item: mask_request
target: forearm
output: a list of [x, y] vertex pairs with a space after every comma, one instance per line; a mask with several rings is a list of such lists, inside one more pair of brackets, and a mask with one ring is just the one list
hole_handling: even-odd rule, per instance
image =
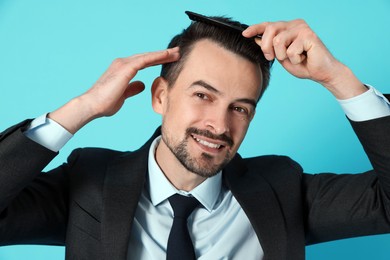
[[[390, 124], [390, 116], [380, 118], [367, 121], [359, 122], [355, 122], [351, 121], [352, 126], [358, 137], [379, 179], [381, 188], [388, 198], [390, 199], [390, 138], [389, 134]], [[390, 206], [387, 206], [387, 207], [390, 212]]]
[[390, 139], [387, 131], [390, 129], [390, 108], [389, 101], [380, 93], [374, 88], [370, 87], [369, 90], [362, 94], [346, 100], [339, 100], [349, 119], [355, 132], [357, 135], [380, 181], [380, 185], [381, 186], [390, 200]]
[[26, 120], [24, 123], [13, 127], [0, 134], [0, 241], [0, 245], [23, 244], [52, 244], [63, 245], [64, 243], [66, 222], [67, 200], [65, 175], [62, 167], [56, 169], [56, 173], [52, 173], [40, 174], [47, 164], [58, 154], [36, 143], [25, 136], [24, 131], [30, 122]]
[[18, 195], [22, 189], [30, 183], [46, 166], [56, 155], [56, 153], [42, 146], [31, 140], [23, 133], [29, 122], [27, 121], [22, 124], [12, 127], [1, 134], [0, 139], [0, 189], [1, 193], [0, 200], [0, 212], [9, 204], [12, 199]]
[[308, 211], [307, 212], [307, 243], [310, 244], [358, 236], [380, 234], [390, 232], [390, 226], [389, 224], [390, 214], [390, 139], [388, 133], [390, 125], [390, 116], [386, 116], [374, 119], [358, 122], [350, 121], [367, 155], [370, 160], [374, 170], [360, 174], [304, 174], [303, 181]]

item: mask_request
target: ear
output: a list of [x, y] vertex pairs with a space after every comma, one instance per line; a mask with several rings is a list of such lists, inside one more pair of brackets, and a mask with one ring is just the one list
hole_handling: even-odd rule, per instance
[[164, 79], [165, 78], [159, 77], [154, 80], [151, 90], [152, 94], [152, 104], [153, 108], [156, 113], [163, 114], [164, 108], [165, 105], [167, 101], [168, 87], [168, 82]]

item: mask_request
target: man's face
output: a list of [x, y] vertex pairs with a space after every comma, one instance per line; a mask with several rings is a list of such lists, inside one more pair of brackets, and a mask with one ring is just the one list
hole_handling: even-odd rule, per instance
[[208, 40], [202, 40], [195, 44], [184, 65], [174, 85], [168, 88], [167, 86], [161, 87], [162, 91], [154, 91], [153, 95], [159, 95], [161, 102], [156, 105], [155, 97], [153, 106], [157, 112], [161, 113], [163, 117], [162, 130], [162, 140], [159, 144], [167, 147], [171, 154], [166, 154], [166, 160], [175, 160], [181, 163], [186, 169], [203, 177], [209, 177], [214, 175], [226, 165], [234, 156], [243, 140], [255, 112], [255, 106], [260, 94], [261, 76], [261, 71], [259, 67], [247, 60], [231, 52]]

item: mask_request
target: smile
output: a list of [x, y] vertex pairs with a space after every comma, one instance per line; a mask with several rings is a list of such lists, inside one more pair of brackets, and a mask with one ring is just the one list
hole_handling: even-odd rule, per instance
[[214, 149], [218, 149], [222, 147], [224, 145], [209, 142], [194, 136], [195, 135], [192, 135], [193, 139], [199, 143], [207, 147]]

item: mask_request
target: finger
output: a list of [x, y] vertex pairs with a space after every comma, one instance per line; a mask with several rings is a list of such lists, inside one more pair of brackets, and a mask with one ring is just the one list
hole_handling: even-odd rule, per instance
[[306, 50], [305, 45], [302, 39], [299, 38], [292, 42], [286, 51], [287, 58], [289, 59], [292, 64], [299, 64], [303, 62], [306, 58]]
[[140, 93], [145, 89], [145, 86], [143, 82], [139, 81], [136, 81], [129, 83], [128, 86], [125, 91], [124, 94], [125, 99], [131, 97]]
[[129, 81], [136, 75], [138, 71], [151, 66], [159, 65], [165, 63], [177, 61], [180, 57], [178, 48], [172, 48], [174, 49], [169, 49], [161, 51], [140, 54], [124, 58], [116, 59], [115, 64], [115, 68], [123, 75], [127, 76]]
[[179, 48], [177, 47], [174, 49], [170, 49], [166, 50], [166, 54], [161, 57], [161, 59], [157, 59], [147, 64], [147, 66], [152, 66], [159, 65], [176, 61], [180, 58]]
[[124, 61], [130, 65], [132, 65], [138, 70], [151, 66], [158, 65], [165, 63], [176, 61], [180, 57], [179, 53], [179, 49], [180, 48], [176, 47], [174, 48], [160, 51], [154, 52], [145, 53], [126, 58], [125, 59]]
[[288, 59], [287, 50], [291, 44], [295, 41], [297, 36], [299, 32], [298, 30], [290, 29], [291, 30], [286, 30], [282, 31], [273, 38], [273, 46], [276, 57], [279, 61], [284, 61], [287, 57]]
[[273, 46], [276, 58], [280, 61], [282, 61], [286, 59], [287, 55], [286, 53], [287, 49], [291, 42], [284, 38], [284, 33], [280, 33], [282, 34], [279, 34], [273, 38]]
[[268, 25], [271, 23], [266, 22], [264, 23], [256, 24], [252, 25], [245, 29], [242, 33], [243, 36], [249, 38], [253, 37], [257, 35], [262, 35], [261, 39], [259, 38], [255, 38], [255, 41], [257, 45], [259, 45], [262, 50], [264, 55], [267, 60], [271, 60], [274, 59], [274, 53], [272, 48], [268, 48], [268, 44], [267, 46], [268, 40], [264, 41], [264, 34]]
[[303, 63], [296, 64], [292, 64], [289, 59], [284, 59], [286, 60], [280, 61], [280, 63], [286, 70], [287, 71], [293, 75], [299, 78], [307, 78], [308, 75], [307, 72], [305, 65], [303, 65]]
[[262, 23], [249, 26], [249, 27], [242, 32], [242, 35], [247, 38], [251, 38], [257, 35], [262, 35], [264, 33], [265, 29], [268, 24], [267, 22], [263, 23]]
[[167, 54], [178, 53], [179, 51], [179, 47], [172, 47], [174, 48], [170, 48], [162, 50], [161, 50], [150, 52], [141, 53], [130, 56], [125, 58], [130, 60], [137, 57], [140, 57], [150, 55], [148, 56], [152, 55]]
[[[248, 31], [245, 32], [245, 35], [251, 35], [251, 36], [255, 33], [259, 34], [263, 34], [262, 35], [261, 41], [257, 40], [256, 41], [257, 44], [261, 47], [265, 57], [268, 60], [272, 60], [276, 57], [274, 46], [274, 39], [281, 31], [285, 30], [287, 26], [287, 22], [277, 22], [271, 23], [268, 22], [259, 24], [248, 27]], [[283, 46], [282, 45], [278, 46], [283, 48]], [[283, 49], [278, 49], [281, 50]]]
[[275, 36], [278, 32], [276, 28], [269, 25], [268, 25], [265, 30], [262, 36], [261, 45], [260, 45], [266, 59], [268, 60], [272, 60], [275, 58], [275, 54], [273, 46], [273, 40]]

